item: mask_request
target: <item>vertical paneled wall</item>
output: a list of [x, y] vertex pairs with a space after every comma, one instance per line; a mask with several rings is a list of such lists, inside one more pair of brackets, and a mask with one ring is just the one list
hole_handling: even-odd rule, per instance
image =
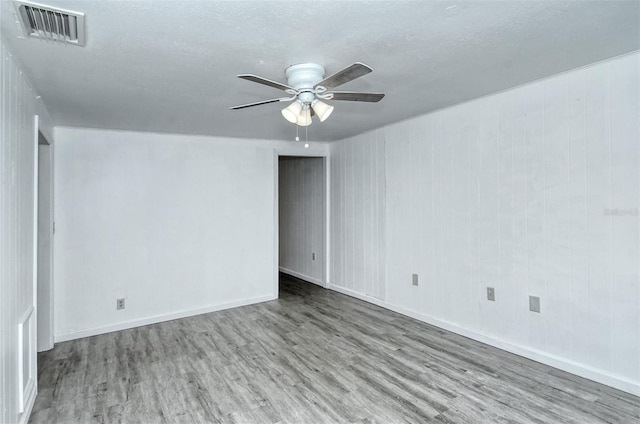
[[[371, 192], [363, 175], [376, 167], [377, 181], [386, 181], [386, 245], [386, 304], [486, 341], [523, 353], [640, 394], [640, 216], [639, 57], [636, 53], [589, 66], [384, 128], [384, 152], [368, 153], [383, 138], [380, 130], [338, 143], [332, 149], [333, 230], [332, 235], [334, 282], [364, 294], [371, 275], [378, 273], [385, 257], [378, 257], [378, 261], [363, 261], [362, 254], [374, 246], [360, 231], [370, 217], [385, 214], [379, 206], [362, 205]], [[541, 298], [541, 313], [530, 312], [528, 302], [530, 294]], [[495, 287], [496, 302], [487, 301], [486, 287]], [[412, 286], [412, 273], [419, 274], [419, 286]]]
[[18, 422], [21, 418], [19, 411], [19, 390], [18, 359], [19, 348], [18, 324], [34, 304], [33, 256], [34, 224], [34, 162], [35, 158], [34, 115], [42, 112], [41, 106], [27, 80], [4, 43], [0, 40], [0, 125], [0, 171], [1, 175], [0, 202], [0, 369], [2, 377], [0, 384], [0, 422], [7, 423]]
[[324, 158], [284, 156], [279, 158], [279, 265], [281, 270], [290, 274], [318, 284], [324, 284], [325, 233], [325, 183]]
[[331, 222], [330, 234], [331, 244], [331, 284], [340, 288], [364, 294], [380, 299], [386, 299], [385, 275], [385, 144], [383, 131], [375, 131], [370, 133], [344, 140], [331, 146]]

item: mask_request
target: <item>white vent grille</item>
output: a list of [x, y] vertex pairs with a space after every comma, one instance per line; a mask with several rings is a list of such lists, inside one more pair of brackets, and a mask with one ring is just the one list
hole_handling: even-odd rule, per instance
[[43, 39], [75, 45], [84, 46], [85, 42], [84, 14], [55, 8], [35, 3], [20, 1], [14, 1], [25, 35], [31, 37]]

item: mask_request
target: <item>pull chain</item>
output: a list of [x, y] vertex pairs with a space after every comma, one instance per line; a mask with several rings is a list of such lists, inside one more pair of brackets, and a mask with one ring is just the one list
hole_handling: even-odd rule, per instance
[[304, 147], [307, 148], [309, 147], [308, 140], [308, 126], [305, 126], [305, 143]]

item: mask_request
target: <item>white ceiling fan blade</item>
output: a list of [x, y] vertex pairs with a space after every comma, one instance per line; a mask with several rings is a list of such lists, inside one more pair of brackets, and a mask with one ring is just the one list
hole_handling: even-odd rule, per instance
[[357, 62], [344, 69], [326, 78], [322, 81], [315, 85], [315, 87], [322, 86], [329, 90], [367, 74], [373, 71], [371, 67], [359, 62]]
[[286, 98], [278, 98], [274, 99], [271, 99], [252, 103], [241, 105], [230, 107], [231, 110], [236, 110], [255, 106], [272, 103], [291, 100], [292, 99]]
[[384, 98], [385, 94], [381, 93], [374, 93], [352, 92], [341, 91], [335, 92], [328, 93], [332, 95], [332, 100], [350, 101], [369, 102], [378, 102]]
[[241, 74], [236, 77], [243, 79], [265, 85], [285, 91], [287, 90], [291, 90], [298, 91], [294, 89], [294, 88], [282, 83], [264, 78], [256, 75], [250, 74]]

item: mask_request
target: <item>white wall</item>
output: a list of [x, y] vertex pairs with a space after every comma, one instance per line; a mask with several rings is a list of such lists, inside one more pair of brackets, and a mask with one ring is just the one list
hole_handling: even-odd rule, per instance
[[[639, 57], [636, 53], [586, 67], [404, 122], [338, 144], [332, 150], [335, 167], [332, 201], [345, 203], [347, 228], [367, 221], [367, 214], [378, 214], [378, 209], [360, 206], [359, 192], [378, 194], [381, 190], [355, 189], [352, 174], [373, 168], [379, 160], [355, 146], [384, 144], [386, 155], [386, 247], [386, 296], [381, 304], [443, 327], [636, 394], [640, 394], [640, 216]], [[351, 258], [372, 247], [366, 238], [347, 236], [342, 242], [337, 230], [332, 245], [335, 258], [347, 258], [333, 274], [334, 284], [351, 289], [358, 295], [368, 294], [359, 279], [373, 263]], [[540, 314], [528, 311], [528, 295], [541, 296]], [[486, 286], [496, 288], [496, 302], [486, 300]], [[419, 273], [419, 287], [411, 286], [411, 273]]]
[[[39, 114], [44, 134], [51, 135], [51, 121], [20, 67], [6, 46], [4, 40], [0, 40], [0, 167], [1, 177], [0, 200], [0, 408], [0, 423], [26, 422], [36, 394], [36, 387], [27, 393], [21, 405], [19, 397], [19, 381], [25, 382], [25, 375], [19, 375], [19, 346], [18, 323], [36, 303], [34, 261], [34, 208], [35, 204], [34, 185], [36, 154], [34, 115]], [[25, 364], [26, 370], [35, 364], [35, 330], [25, 340], [27, 360], [32, 362]], [[34, 324], [36, 313], [34, 309], [26, 324]], [[21, 407], [26, 411], [20, 414]]]
[[[56, 128], [55, 172], [54, 176], [56, 229], [54, 256], [55, 328], [56, 340], [65, 340], [193, 314], [272, 299], [276, 296], [274, 281], [277, 270], [275, 243], [275, 149], [287, 147], [304, 150], [300, 143], [293, 143], [70, 128]], [[116, 298], [126, 298], [126, 309], [116, 310]]]
[[386, 226], [385, 211], [385, 152], [384, 131], [378, 130], [346, 140], [331, 145], [331, 283], [334, 287], [356, 292], [379, 299], [385, 299], [386, 294], [385, 263], [385, 231]]
[[279, 266], [281, 271], [320, 285], [324, 285], [325, 254], [325, 181], [324, 158], [282, 156], [279, 161]]

